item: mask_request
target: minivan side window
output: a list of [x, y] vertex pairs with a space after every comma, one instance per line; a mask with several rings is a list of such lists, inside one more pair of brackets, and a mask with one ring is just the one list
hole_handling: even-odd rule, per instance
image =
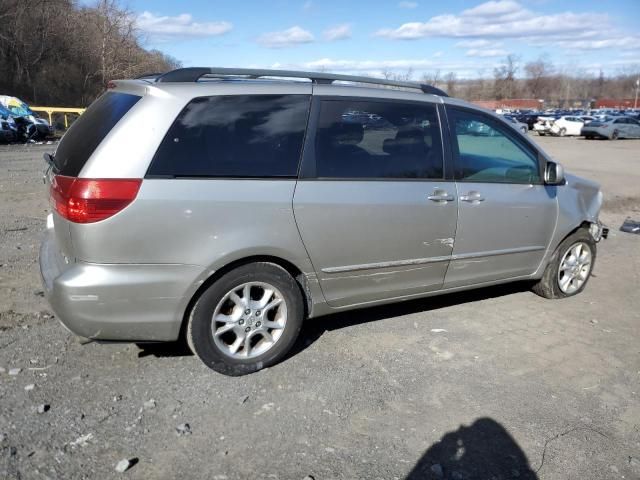
[[516, 137], [518, 133], [510, 131], [509, 127], [487, 116], [459, 109], [450, 108], [447, 112], [454, 131], [453, 147], [456, 155], [455, 164], [456, 179], [464, 181], [477, 182], [531, 184], [541, 182], [536, 152]]
[[443, 155], [440, 129], [436, 107], [430, 104], [345, 99], [345, 100], [321, 100], [315, 144], [316, 176], [325, 178], [416, 179], [443, 179]]
[[310, 95], [234, 95], [195, 98], [184, 108], [168, 131], [158, 149], [147, 174], [148, 177], [193, 177], [280, 178], [296, 177], [308, 115]]

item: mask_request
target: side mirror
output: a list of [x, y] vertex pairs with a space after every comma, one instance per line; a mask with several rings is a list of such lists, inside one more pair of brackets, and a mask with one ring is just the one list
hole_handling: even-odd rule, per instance
[[546, 164], [544, 175], [544, 180], [545, 184], [550, 185], [565, 185], [565, 180], [564, 169], [561, 164], [549, 161]]

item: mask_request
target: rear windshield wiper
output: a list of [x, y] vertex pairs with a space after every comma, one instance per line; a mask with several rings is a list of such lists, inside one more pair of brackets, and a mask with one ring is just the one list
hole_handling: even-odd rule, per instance
[[55, 165], [54, 161], [54, 157], [52, 154], [48, 153], [44, 153], [43, 156], [44, 159], [47, 164], [51, 167], [52, 167]]
[[51, 153], [45, 153], [44, 152], [43, 157], [47, 165], [47, 167], [43, 173], [43, 181], [46, 185], [47, 179], [48, 175], [49, 177], [50, 172], [56, 173], [57, 168], [56, 167], [54, 157]]

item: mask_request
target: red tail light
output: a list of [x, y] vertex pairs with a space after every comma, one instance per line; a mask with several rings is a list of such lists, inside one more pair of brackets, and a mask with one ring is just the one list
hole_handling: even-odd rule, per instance
[[79, 178], [56, 175], [51, 184], [50, 196], [54, 208], [61, 216], [75, 223], [92, 223], [106, 219], [121, 211], [136, 199], [142, 180], [140, 179], [93, 179]]

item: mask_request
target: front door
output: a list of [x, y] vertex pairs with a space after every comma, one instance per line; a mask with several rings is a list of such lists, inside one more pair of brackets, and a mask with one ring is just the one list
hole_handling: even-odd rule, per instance
[[441, 288], [452, 251], [456, 226], [457, 205], [454, 181], [445, 180], [441, 131], [436, 106], [430, 103], [404, 103], [375, 100], [328, 98], [319, 97], [314, 100], [313, 114], [317, 115], [317, 128], [310, 127], [309, 138], [306, 143], [302, 178], [298, 181], [294, 197], [294, 213], [302, 239], [311, 259], [327, 301], [332, 306], [343, 306], [423, 293]]
[[[448, 118], [451, 126], [459, 204], [458, 225], [452, 259], [445, 281], [445, 288], [529, 275], [537, 269], [547, 249], [555, 227], [557, 215], [556, 187], [544, 186], [536, 149], [490, 116], [460, 108], [447, 108]], [[468, 125], [471, 121], [484, 124], [483, 135], [470, 134]]]

